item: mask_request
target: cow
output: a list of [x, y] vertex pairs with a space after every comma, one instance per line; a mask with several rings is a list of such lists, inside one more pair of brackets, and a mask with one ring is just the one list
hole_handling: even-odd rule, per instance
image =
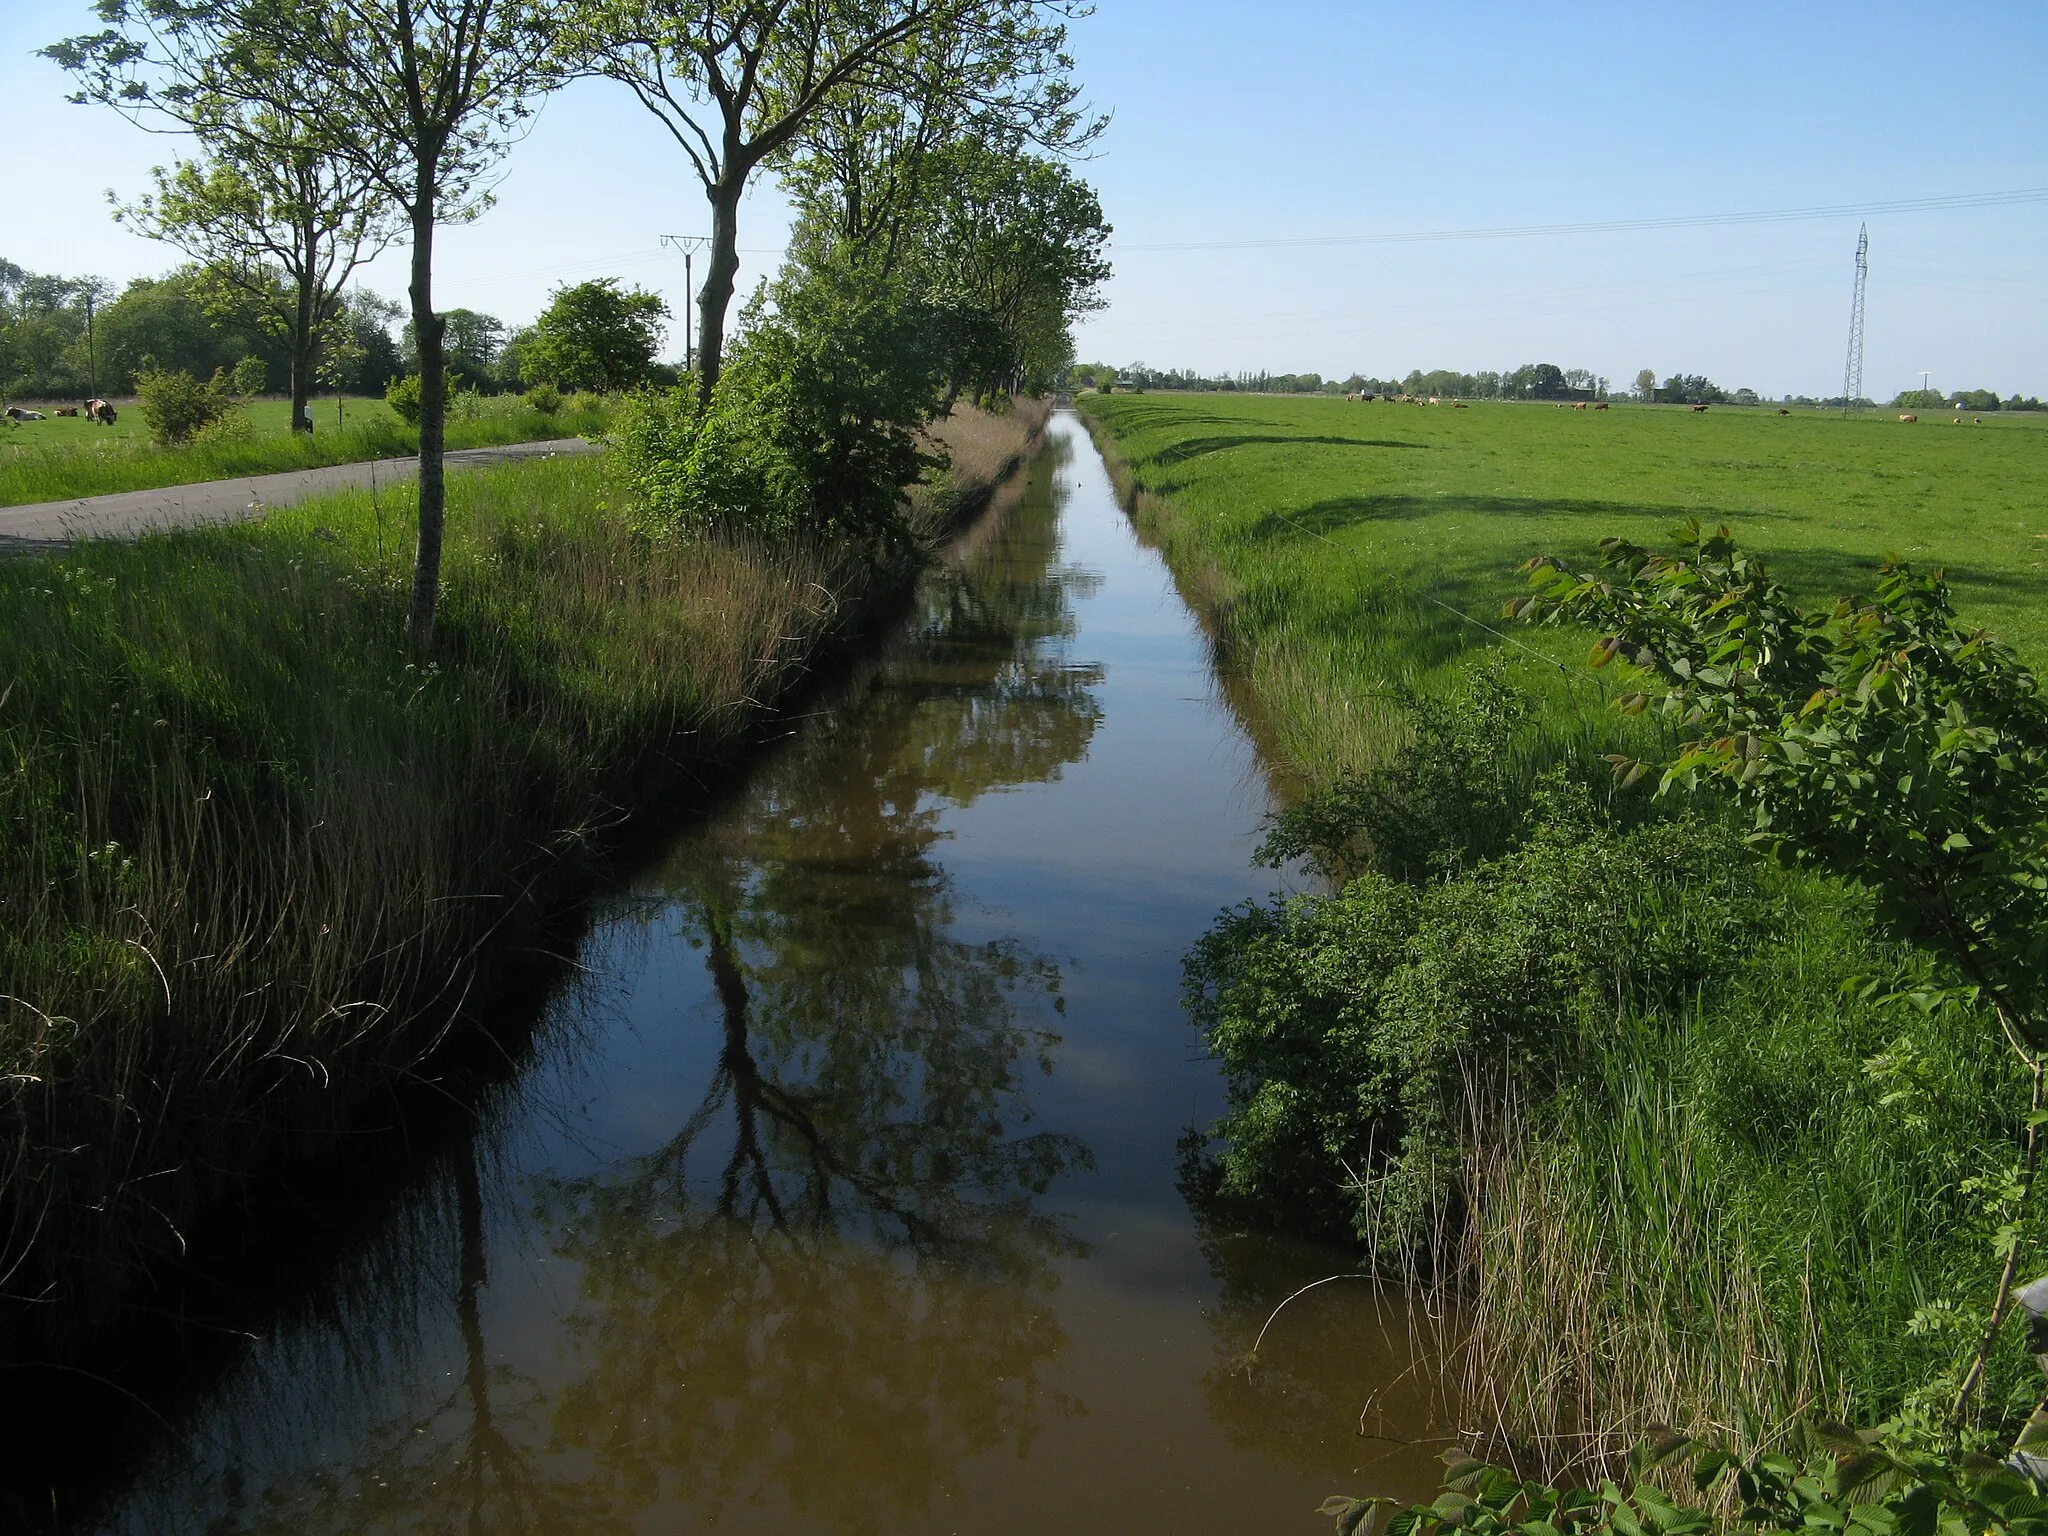
[[1589, 409], [1590, 402], [1581, 401], [1574, 404], [1572, 408], [1576, 411], [1584, 411]]
[[46, 416], [41, 412], [32, 410], [17, 406], [8, 406], [4, 413], [7, 418], [17, 422], [36, 421], [44, 420]]
[[1779, 408], [1777, 414], [1781, 417], [1788, 417], [1792, 412], [1786, 408]]
[[1709, 409], [1708, 404], [1696, 404], [1692, 406], [1693, 413], [1698, 414], [1706, 413]]
[[75, 418], [79, 416], [79, 407], [59, 407], [55, 409], [55, 416], [62, 417]]
[[1467, 403], [1461, 401], [1453, 401], [1453, 410], [1461, 410], [1468, 409]]
[[1594, 402], [1591, 409], [1595, 411], [1605, 411], [1610, 408], [1609, 403], [1605, 401]]
[[1899, 422], [1909, 424], [1917, 423], [1918, 419], [1917, 414], [1909, 413], [1901, 413], [1897, 418]]
[[117, 412], [110, 402], [99, 398], [93, 398], [84, 402], [83, 407], [87, 419], [101, 425], [112, 426], [117, 422]]

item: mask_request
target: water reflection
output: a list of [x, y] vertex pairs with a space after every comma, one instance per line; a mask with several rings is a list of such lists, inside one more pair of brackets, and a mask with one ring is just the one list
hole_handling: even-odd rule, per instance
[[379, 1241], [262, 1341], [96, 1528], [134, 1532], [608, 1532], [682, 1530], [1256, 1530], [1355, 1483], [1357, 1410], [1388, 1367], [1356, 1334], [1359, 1298], [1289, 1311], [1250, 1377], [1230, 1371], [1274, 1301], [1331, 1261], [1197, 1233], [1172, 1187], [1174, 1133], [1221, 1102], [1177, 1005], [1178, 956], [1218, 907], [1264, 888], [1246, 862], [1265, 801], [1252, 751], [1215, 698], [1200, 638], [1154, 560], [1134, 545], [1093, 453], [1068, 460], [1069, 422], [1026, 494], [927, 584], [891, 646], [828, 700], [710, 823], [682, 837], [602, 917], [580, 954], [588, 975], [523, 1078], [390, 1218]]

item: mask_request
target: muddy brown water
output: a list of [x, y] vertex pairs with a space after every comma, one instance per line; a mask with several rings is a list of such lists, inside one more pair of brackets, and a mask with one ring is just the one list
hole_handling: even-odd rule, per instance
[[1085, 431], [1063, 412], [1024, 490], [963, 541], [890, 644], [800, 726], [710, 822], [685, 832], [589, 932], [577, 984], [552, 1005], [537, 1060], [485, 1113], [475, 1135], [199, 1397], [90, 1526], [104, 1532], [1316, 1532], [1329, 1494], [1426, 1491], [1437, 1450], [1404, 1302], [1358, 1280], [1319, 1286], [1278, 1314], [1253, 1365], [1242, 1360], [1277, 1304], [1305, 1283], [1352, 1267], [1343, 1255], [1199, 1223], [1176, 1189], [1178, 1139], [1220, 1110], [1222, 1086], [1181, 1011], [1179, 959], [1220, 908], [1274, 885], [1249, 863], [1270, 798], [1262, 768], [1160, 560], [1134, 537]]

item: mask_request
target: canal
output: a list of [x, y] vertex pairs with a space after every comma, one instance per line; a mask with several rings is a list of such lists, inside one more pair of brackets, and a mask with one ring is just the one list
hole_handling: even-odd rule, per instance
[[1349, 1259], [1200, 1221], [1178, 1191], [1183, 1134], [1219, 1112], [1223, 1088], [1180, 1009], [1180, 956], [1220, 910], [1275, 883], [1249, 862], [1270, 797], [1257, 753], [1224, 699], [1200, 631], [1157, 556], [1138, 542], [1084, 429], [1062, 412], [1028, 481], [957, 545], [893, 638], [768, 754], [743, 791], [646, 863], [646, 874], [600, 910], [531, 1065], [485, 1107], [472, 1136], [186, 1410], [93, 1527], [108, 1532], [1318, 1532], [1317, 1503], [1334, 1492], [1421, 1492], [1431, 1451], [1402, 1302], [1360, 1282], [1321, 1286], [1280, 1312], [1253, 1363], [1243, 1359], [1278, 1302]]

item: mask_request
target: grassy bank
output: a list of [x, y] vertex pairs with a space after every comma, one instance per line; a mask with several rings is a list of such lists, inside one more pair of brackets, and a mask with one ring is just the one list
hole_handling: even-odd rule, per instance
[[[400, 644], [410, 574], [409, 497], [336, 495], [236, 527], [186, 531], [0, 565], [0, 1277], [28, 1324], [57, 1332], [105, 1313], [130, 1277], [181, 1245], [195, 1217], [258, 1170], [329, 1150], [385, 1097], [429, 1071], [449, 1035], [479, 1033], [494, 966], [542, 916], [580, 894], [607, 833], [652, 794], [686, 797], [744, 748], [758, 720], [909, 580], [921, 555], [820, 547], [771, 551], [737, 542], [647, 543], [611, 511], [602, 460], [541, 461], [452, 480], [439, 654], [422, 670]], [[915, 519], [926, 548], [1022, 450], [1035, 417], [961, 414], [942, 433], [955, 455], [951, 481], [919, 492]]]
[[[339, 425], [331, 401], [317, 407], [313, 435], [291, 433], [288, 402], [261, 400], [243, 408], [248, 430], [240, 439], [161, 448], [151, 443], [140, 407], [124, 402], [113, 428], [98, 427], [77, 417], [0, 426], [0, 506], [20, 505], [415, 454], [419, 437], [380, 400], [345, 400]], [[596, 434], [605, 430], [610, 414], [601, 397], [574, 396], [554, 415], [533, 411], [517, 396], [488, 398], [469, 396], [450, 411], [446, 445], [452, 450]]]
[[[1919, 956], [1877, 937], [1866, 899], [1853, 888], [1761, 865], [1713, 818], [1613, 794], [1603, 754], [1642, 748], [1649, 726], [1617, 717], [1582, 662], [1588, 637], [1502, 624], [1522, 560], [1545, 551], [1582, 559], [1609, 533], [1658, 544], [1680, 516], [1727, 522], [1810, 599], [1861, 588], [1886, 550], [1950, 568], [1962, 612], [1989, 622], [2038, 663], [2048, 652], [2048, 614], [2029, 594], [2047, 533], [2038, 429], [1748, 414], [1474, 405], [1469, 411], [1239, 397], [1084, 397], [1132, 506], [1259, 700], [1272, 748], [1312, 786], [1351, 786], [1300, 842], [1335, 841], [1342, 893], [1238, 913], [1215, 930], [1192, 965], [1197, 1010], [1236, 1077], [1238, 1109], [1215, 1176], [1232, 1213], [1293, 1221], [1359, 1240], [1387, 1266], [1456, 1288], [1470, 1403], [1506, 1435], [1558, 1458], [1625, 1444], [1653, 1420], [1706, 1425], [1758, 1442], [1809, 1412], [1873, 1420], [1938, 1404], [1993, 1281], [2000, 1180], [2012, 1164], [2024, 1090], [1980, 1015], [1884, 999], [1927, 973]], [[2039, 1381], [2012, 1337], [1990, 1411], [2023, 1416]]]

